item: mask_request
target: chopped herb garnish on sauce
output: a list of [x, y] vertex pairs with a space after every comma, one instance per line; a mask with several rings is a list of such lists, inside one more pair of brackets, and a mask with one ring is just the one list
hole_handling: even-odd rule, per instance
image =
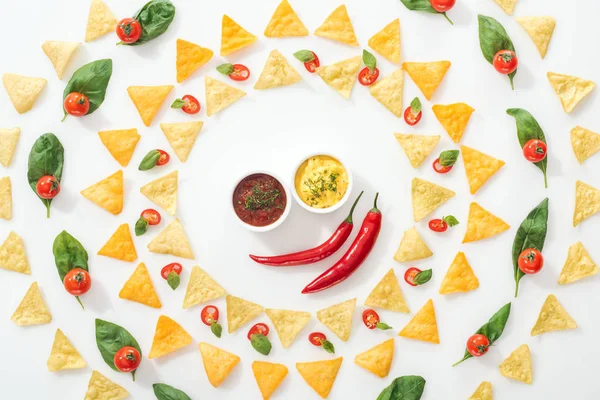
[[280, 191], [276, 189], [268, 190], [263, 191], [258, 185], [255, 185], [252, 190], [252, 194], [245, 199], [245, 208], [249, 210], [262, 210], [272, 208], [276, 200], [280, 195]]

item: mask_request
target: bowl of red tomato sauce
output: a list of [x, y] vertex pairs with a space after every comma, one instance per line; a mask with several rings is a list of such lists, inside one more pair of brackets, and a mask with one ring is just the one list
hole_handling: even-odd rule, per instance
[[232, 194], [232, 204], [234, 212], [241, 224], [251, 231], [258, 232], [265, 232], [274, 229], [283, 223], [290, 211], [292, 201], [289, 190], [285, 187], [280, 179], [270, 172], [258, 171], [246, 175], [238, 181], [234, 187]]

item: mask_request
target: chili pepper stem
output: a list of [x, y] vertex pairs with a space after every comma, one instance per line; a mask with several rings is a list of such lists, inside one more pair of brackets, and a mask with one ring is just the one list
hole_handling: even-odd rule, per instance
[[443, 14], [446, 19], [447, 19], [450, 24], [451, 22], [451, 25], [454, 25], [453, 21], [448, 17], [446, 12], [441, 13]]
[[345, 222], [349, 224], [353, 224], [353, 220], [352, 218], [354, 210], [364, 192], [365, 191], [361, 191], [361, 192], [353, 204], [347, 217], [344, 221]]
[[377, 192], [374, 201], [374, 205], [370, 212], [373, 212], [380, 213], [380, 211], [377, 207], [377, 202], [379, 194], [379, 192]]

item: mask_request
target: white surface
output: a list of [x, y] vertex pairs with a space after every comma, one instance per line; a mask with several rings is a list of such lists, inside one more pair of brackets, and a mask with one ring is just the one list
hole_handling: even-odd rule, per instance
[[[349, 102], [306, 72], [291, 54], [302, 48], [314, 49], [325, 65], [358, 54], [361, 50], [312, 36], [298, 39], [267, 39], [261, 35], [278, 1], [177, 1], [177, 18], [167, 33], [158, 40], [138, 48], [115, 47], [115, 35], [81, 46], [60, 83], [40, 47], [44, 40], [83, 40], [89, 1], [4, 2], [0, 71], [47, 77], [49, 84], [31, 112], [18, 116], [2, 90], [0, 105], [2, 127], [21, 126], [22, 135], [13, 164], [0, 173], [12, 177], [15, 217], [0, 223], [0, 239], [14, 229], [24, 238], [32, 269], [31, 277], [0, 270], [0, 322], [2, 399], [82, 399], [93, 368], [127, 388], [134, 399], [151, 399], [151, 383], [166, 382], [185, 391], [194, 399], [259, 399], [251, 368], [253, 359], [285, 363], [290, 374], [272, 399], [317, 399], [295, 369], [294, 362], [326, 359], [330, 357], [305, 339], [311, 330], [324, 330], [345, 359], [329, 399], [372, 399], [398, 375], [417, 374], [427, 378], [424, 400], [467, 399], [483, 379], [493, 382], [496, 399], [597, 399], [600, 362], [598, 277], [560, 288], [556, 282], [570, 245], [581, 239], [593, 257], [600, 262], [600, 251], [595, 245], [600, 229], [596, 216], [572, 229], [575, 179], [600, 187], [600, 155], [579, 166], [570, 147], [569, 132], [576, 124], [598, 131], [598, 89], [570, 115], [564, 113], [545, 76], [549, 70], [599, 81], [600, 4], [592, 0], [560, 1], [523, 0], [516, 6], [515, 15], [555, 15], [558, 24], [546, 59], [542, 61], [528, 35], [491, 0], [460, 1], [450, 14], [457, 25], [451, 27], [443, 17], [410, 12], [397, 0], [386, 0], [370, 7], [363, 1], [347, 0], [347, 6], [361, 44], [395, 17], [401, 18], [403, 61], [452, 60], [452, 67], [431, 102], [424, 101], [424, 118], [415, 130], [408, 127], [369, 96], [367, 89], [357, 85]], [[353, 168], [356, 194], [362, 189], [366, 192], [354, 215], [358, 226], [378, 190], [385, 223], [375, 250], [355, 276], [331, 290], [311, 296], [300, 295], [301, 289], [343, 254], [311, 266], [280, 270], [252, 264], [247, 253], [277, 253], [309, 247], [323, 241], [344, 217], [350, 205], [331, 215], [315, 215], [294, 204], [287, 222], [271, 233], [253, 234], [237, 224], [228, 205], [231, 184], [242, 172], [265, 168], [287, 177], [303, 155], [322, 148], [338, 154]], [[211, 48], [217, 54], [207, 66], [173, 90], [168, 100], [191, 92], [204, 102], [203, 75], [221, 78], [214, 68], [224, 60], [218, 56], [221, 16], [225, 12], [261, 39], [253, 46], [228, 59], [248, 64], [253, 74], [249, 81], [240, 85], [249, 95], [223, 113], [207, 119], [204, 111], [197, 117], [206, 123], [188, 162], [182, 166], [175, 158], [168, 167], [139, 173], [136, 165], [147, 151], [157, 147], [170, 150], [158, 123], [192, 120], [165, 104], [150, 128], [144, 127], [125, 90], [128, 85], [175, 84], [175, 39], [180, 37]], [[355, 297], [359, 298], [351, 338], [344, 344], [314, 318], [290, 349], [283, 350], [275, 333], [270, 335], [275, 348], [267, 359], [254, 351], [245, 337], [248, 326], [217, 341], [199, 319], [200, 306], [185, 311], [181, 307], [189, 272], [196, 263], [204, 268], [231, 293], [269, 307], [312, 311]], [[119, 290], [137, 265], [94, 255], [121, 223], [134, 223], [140, 211], [152, 204], [137, 192], [141, 185], [176, 168], [180, 171], [179, 217], [191, 239], [197, 261], [184, 261], [182, 287], [173, 292], [159, 276], [160, 268], [175, 258], [149, 254], [145, 246], [160, 229], [135, 240], [140, 260], [147, 264], [164, 307], [160, 311], [117, 298]], [[418, 264], [419, 268], [434, 268], [433, 282], [417, 289], [401, 284], [412, 314], [380, 313], [394, 328], [393, 332], [369, 332], [360, 321], [363, 300], [390, 267], [401, 277], [406, 268], [391, 259], [404, 231], [413, 226], [409, 182], [416, 175], [456, 190], [457, 195], [434, 215], [455, 214], [462, 224], [441, 236], [427, 230], [424, 219], [417, 228], [436, 255]], [[448, 176], [437, 176], [430, 167], [433, 156], [418, 170], [412, 169], [392, 133], [413, 132], [443, 135], [437, 151], [455, 147], [430, 110], [432, 104], [465, 101], [476, 109], [462, 142], [506, 161], [506, 166], [474, 196], [470, 196], [461, 160]], [[133, 384], [128, 374], [117, 374], [104, 364], [95, 345], [93, 318], [98, 317], [124, 325], [138, 340], [145, 354], [149, 352], [157, 318], [164, 313], [182, 324], [194, 336], [194, 345], [159, 360], [144, 360]], [[96, 131], [137, 127], [142, 137], [130, 166], [125, 169], [126, 195], [124, 213], [114, 217], [82, 197], [78, 191], [115, 172], [119, 167], [100, 142]], [[546, 265], [539, 277], [522, 279], [520, 298], [513, 299], [511, 248], [516, 229], [528, 212], [546, 196], [550, 196], [550, 226], [545, 249]], [[60, 122], [62, 91], [71, 73], [86, 61], [111, 57], [115, 68], [104, 105], [92, 116]], [[44, 132], [55, 132], [64, 145], [66, 158], [62, 192], [52, 205], [52, 218], [46, 221], [44, 207], [28, 187], [25, 176], [28, 153], [34, 140]], [[441, 342], [440, 346], [396, 337], [395, 359], [389, 376], [382, 380], [352, 364], [355, 355], [396, 334], [430, 297], [434, 299]], [[80, 240], [89, 251], [94, 287], [83, 299], [86, 310], [62, 290], [50, 251], [53, 239], [64, 228]], [[476, 14], [492, 15], [505, 25], [516, 46], [521, 62], [513, 93], [507, 79], [497, 75], [479, 52]], [[526, 107], [539, 121], [549, 141], [549, 189], [544, 190], [541, 172], [522, 158], [516, 137], [514, 120], [504, 113], [507, 107]], [[451, 369], [451, 364], [462, 357], [465, 340], [502, 305], [513, 300], [513, 311], [504, 334], [487, 356]], [[259, 92], [251, 89], [270, 50], [277, 47], [300, 72], [304, 81], [288, 88]], [[507, 221], [513, 228], [492, 240], [461, 245], [470, 201], [476, 201]], [[216, 390], [208, 384], [196, 343], [205, 340], [239, 355], [242, 361], [223, 386]], [[32, 281], [38, 281], [53, 316], [52, 324], [22, 328], [8, 321]], [[580, 326], [576, 331], [552, 333], [532, 338], [529, 332], [548, 293], [554, 293]], [[480, 281], [480, 289], [467, 294], [441, 297], [437, 291], [447, 268], [458, 250], [465, 252]], [[47, 373], [46, 364], [56, 328], [61, 328], [90, 364], [85, 370]], [[496, 366], [523, 342], [531, 346], [535, 382], [530, 386], [502, 378]], [[311, 0], [292, 3], [312, 33], [340, 2]], [[118, 17], [130, 16], [143, 2], [106, 1]], [[406, 76], [405, 103], [421, 93]], [[379, 56], [383, 77], [397, 68]], [[224, 300], [214, 302], [225, 315]], [[257, 321], [270, 322], [264, 314]]]

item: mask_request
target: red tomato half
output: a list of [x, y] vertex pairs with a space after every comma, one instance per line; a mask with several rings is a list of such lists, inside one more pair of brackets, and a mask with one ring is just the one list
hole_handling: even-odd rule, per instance
[[141, 213], [141, 217], [145, 219], [148, 223], [150, 225], [156, 225], [160, 223], [161, 221], [161, 216], [159, 212], [153, 209], [146, 209]]
[[320, 61], [317, 55], [313, 52], [312, 53], [314, 58], [310, 61], [304, 63], [304, 65], [307, 71], [311, 72], [309, 73], [314, 73], [316, 70], [316, 68], [320, 67]]
[[137, 369], [141, 362], [141, 356], [139, 352], [136, 348], [129, 346], [125, 346], [118, 350], [115, 355], [113, 361], [115, 366], [119, 371], [124, 372], [131, 372]]
[[430, 0], [432, 8], [438, 12], [445, 12], [450, 10], [455, 5], [456, 1], [457, 0]]
[[499, 50], [495, 55], [493, 59], [493, 66], [499, 73], [504, 74], [509, 74], [513, 72], [517, 69], [518, 65], [518, 60], [516, 55], [513, 51], [509, 50]]
[[116, 29], [116, 33], [120, 40], [124, 43], [128, 44], [136, 42], [140, 37], [142, 33], [142, 28], [140, 22], [132, 18], [123, 18], [117, 25]]
[[407, 107], [404, 113], [404, 119], [407, 124], [411, 126], [413, 126], [417, 124], [421, 119], [422, 115], [422, 111], [421, 111], [417, 114], [413, 114], [412, 111], [412, 107], [408, 106], [410, 107]]
[[326, 337], [323, 333], [319, 332], [313, 332], [311, 333], [310, 333], [308, 338], [309, 342], [315, 346], [316, 346], [320, 347], [326, 339]]
[[203, 308], [201, 312], [201, 320], [205, 325], [210, 326], [214, 323], [218, 322], [219, 316], [219, 311], [217, 307], [210, 305], [208, 305]]
[[363, 322], [367, 328], [372, 330], [376, 328], [378, 323], [380, 322], [380, 318], [377, 312], [371, 309], [368, 309], [364, 311], [363, 310], [362, 317]]
[[168, 275], [172, 272], [177, 273], [175, 274], [180, 275], [182, 271], [182, 267], [181, 264], [177, 263], [172, 263], [165, 266], [161, 269], [161, 275], [165, 280], [168, 279]]
[[490, 343], [487, 337], [481, 334], [474, 334], [469, 338], [467, 342], [466, 347], [470, 354], [475, 357], [479, 357], [487, 353], [489, 349]]
[[188, 114], [195, 114], [199, 112], [201, 108], [201, 106], [199, 102], [194, 96], [190, 95], [183, 95], [182, 100], [186, 103], [185, 105], [181, 107], [182, 111], [183, 111]]
[[233, 72], [229, 75], [230, 79], [234, 80], [235, 81], [244, 81], [248, 79], [250, 75], [250, 71], [247, 67], [242, 64], [233, 64]]
[[439, 161], [439, 158], [437, 158], [433, 163], [433, 168], [435, 171], [436, 172], [442, 174], [448, 173], [453, 167], [454, 166], [442, 166]]
[[379, 70], [375, 67], [374, 71], [370, 71], [368, 67], [364, 67], [360, 72], [358, 78], [359, 82], [364, 86], [368, 86], [374, 83], [377, 79], [379, 75]]
[[64, 281], [64, 287], [68, 293], [75, 296], [79, 296], [84, 294], [89, 291], [92, 282], [89, 274], [86, 270], [79, 268], [74, 268], [69, 271], [65, 276]]
[[36, 184], [36, 191], [39, 197], [43, 199], [52, 199], [57, 196], [60, 192], [60, 185], [58, 181], [54, 176], [50, 175], [46, 175], [41, 177]]
[[166, 164], [170, 161], [170, 157], [168, 153], [162, 150], [158, 149], [157, 150], [160, 154], [160, 156], [156, 164], [158, 166], [162, 166]]
[[422, 272], [421, 270], [415, 267], [410, 267], [405, 273], [404, 278], [407, 283], [412, 286], [417, 286], [417, 285], [414, 281], [414, 280], [418, 274]]
[[542, 254], [537, 249], [531, 248], [526, 249], [519, 255], [518, 262], [518, 266], [521, 271], [526, 274], [536, 274], [542, 269], [544, 261]]
[[89, 100], [87, 96], [81, 93], [76, 92], [72, 92], [65, 97], [64, 104], [64, 111], [70, 115], [79, 117], [87, 114], [89, 110], [90, 106]]
[[250, 329], [247, 335], [247, 339], [251, 340], [253, 334], [261, 334], [265, 336], [268, 336], [269, 332], [269, 328], [266, 324], [262, 323], [257, 323]]
[[523, 147], [523, 153], [525, 158], [529, 161], [535, 163], [541, 161], [546, 158], [547, 150], [547, 145], [543, 141], [536, 139], [532, 139], [527, 141]]
[[448, 224], [444, 221], [441, 219], [434, 219], [429, 222], [429, 227], [432, 231], [437, 232], [445, 232], [448, 228]]

